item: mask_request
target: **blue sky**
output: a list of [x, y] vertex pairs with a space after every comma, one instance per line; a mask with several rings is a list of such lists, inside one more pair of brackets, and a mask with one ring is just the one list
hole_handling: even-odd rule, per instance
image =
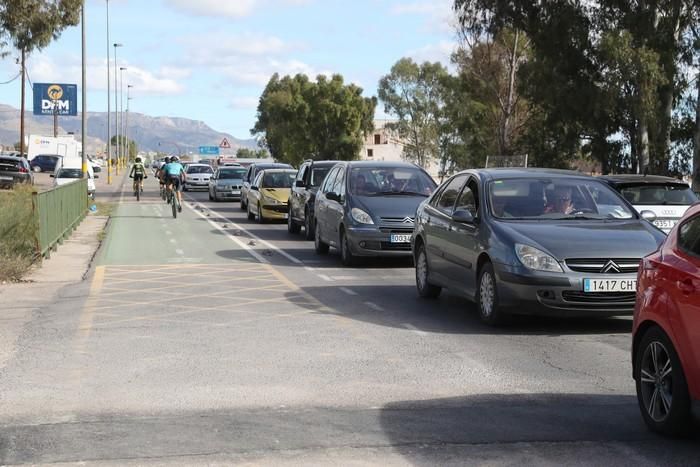
[[[131, 110], [154, 116], [175, 116], [201, 120], [217, 130], [228, 132], [239, 138], [250, 138], [249, 129], [253, 126], [258, 97], [272, 73], [293, 74], [300, 72], [315, 76], [320, 73], [341, 73], [346, 80], [362, 86], [367, 96], [375, 95], [378, 81], [400, 57], [410, 56], [420, 61], [426, 60], [448, 62], [455, 40], [450, 0], [141, 0], [110, 0], [110, 41], [125, 44], [118, 51], [119, 65], [129, 68], [124, 74], [124, 85], [133, 84]], [[86, 0], [86, 15], [88, 50], [88, 111], [106, 111], [107, 49], [105, 0]], [[29, 78], [35, 82], [52, 82], [80, 83], [80, 28], [65, 30], [60, 39], [44, 50], [29, 57]], [[0, 102], [19, 107], [19, 81], [0, 86]], [[18, 72], [14, 54], [0, 62], [0, 82], [8, 80]], [[381, 116], [383, 108], [380, 103], [377, 110]]]

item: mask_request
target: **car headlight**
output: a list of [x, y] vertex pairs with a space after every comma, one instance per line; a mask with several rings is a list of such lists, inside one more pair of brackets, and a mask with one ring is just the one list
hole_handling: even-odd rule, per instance
[[281, 202], [276, 199], [270, 197], [264, 196], [263, 195], [263, 199], [266, 204], [271, 205], [275, 205], [282, 204]]
[[353, 219], [357, 222], [361, 224], [374, 224], [373, 220], [369, 214], [363, 210], [358, 208], [353, 208], [351, 211], [351, 215]]
[[515, 251], [518, 258], [525, 267], [532, 270], [550, 272], [563, 272], [562, 268], [557, 260], [551, 256], [538, 249], [528, 245], [516, 244], [515, 247]]

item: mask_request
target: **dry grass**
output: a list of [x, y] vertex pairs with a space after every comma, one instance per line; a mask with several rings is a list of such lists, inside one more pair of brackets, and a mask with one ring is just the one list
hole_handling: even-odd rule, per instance
[[35, 240], [38, 228], [32, 212], [32, 187], [22, 185], [10, 190], [0, 192], [0, 281], [16, 281], [21, 279], [36, 259]]

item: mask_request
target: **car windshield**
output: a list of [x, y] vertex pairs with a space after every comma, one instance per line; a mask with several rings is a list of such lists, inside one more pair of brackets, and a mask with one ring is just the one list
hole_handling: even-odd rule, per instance
[[606, 185], [596, 180], [568, 178], [524, 178], [522, 179], [508, 179], [496, 180], [489, 183], [489, 197], [491, 214], [496, 218], [538, 220], [572, 220], [631, 219], [635, 217], [633, 212], [625, 205], [618, 194]]
[[264, 188], [291, 188], [293, 182], [296, 175], [296, 172], [274, 172], [272, 173], [267, 173], [263, 175], [262, 186]]
[[220, 179], [243, 179], [244, 173], [245, 175], [246, 169], [244, 168], [240, 168], [236, 169], [232, 169], [220, 170], [218, 177]]
[[627, 185], [620, 187], [620, 191], [623, 197], [633, 205], [689, 205], [695, 203], [699, 199], [687, 185], [681, 184], [673, 184], [669, 183], [651, 185], [647, 184], [633, 185]]
[[188, 166], [187, 171], [188, 174], [208, 174], [213, 173], [213, 171], [211, 167], [202, 165], [190, 165], [192, 166]]
[[425, 172], [417, 168], [403, 167], [360, 167], [351, 169], [349, 188], [351, 194], [362, 196], [403, 195], [411, 195], [428, 196], [434, 191], [436, 184]]
[[82, 177], [82, 170], [78, 168], [63, 168], [58, 171], [56, 178], [62, 178], [77, 179]]
[[317, 188], [321, 184], [332, 167], [319, 167], [317, 168], [313, 168], [311, 176], [310, 185]]

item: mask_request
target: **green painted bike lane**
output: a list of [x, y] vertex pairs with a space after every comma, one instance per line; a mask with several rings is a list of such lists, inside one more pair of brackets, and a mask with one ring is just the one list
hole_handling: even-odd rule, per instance
[[97, 259], [97, 265], [105, 266], [114, 265], [206, 264], [223, 264], [239, 261], [250, 263], [256, 261], [247, 252], [204, 218], [185, 205], [176, 219], [172, 217], [171, 207], [160, 199], [147, 193], [139, 203], [132, 197], [125, 198], [123, 202], [117, 205], [109, 224], [105, 240]]

